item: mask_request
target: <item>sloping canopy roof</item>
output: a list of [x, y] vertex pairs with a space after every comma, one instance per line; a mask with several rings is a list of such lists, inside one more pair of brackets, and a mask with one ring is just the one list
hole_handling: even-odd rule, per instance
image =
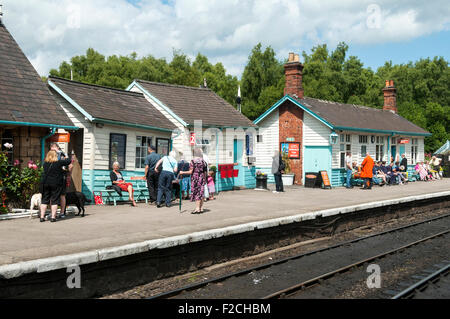
[[51, 95], [46, 85], [6, 28], [0, 20], [0, 122], [4, 124], [10, 122], [15, 122], [21, 125], [30, 124], [42, 124], [38, 126], [53, 126], [66, 127], [74, 128], [73, 124]]
[[379, 109], [368, 107], [327, 101], [307, 97], [299, 99], [287, 95], [283, 98], [254, 122], [256, 124], [263, 120], [266, 116], [272, 112], [280, 105], [284, 103], [288, 100], [300, 107], [321, 121], [332, 129], [339, 130], [348, 130], [372, 132], [380, 132], [406, 134], [427, 136], [432, 134], [414, 124], [396, 113]]
[[140, 80], [136, 80], [135, 82], [149, 94], [160, 102], [188, 125], [194, 125], [194, 121], [198, 120], [202, 120], [204, 126], [225, 127], [256, 127], [251, 121], [213, 91], [207, 88], [201, 88], [182, 86], [151, 82]]
[[450, 153], [450, 142], [448, 139], [447, 142], [436, 151], [433, 155], [446, 155]]
[[167, 130], [172, 130], [177, 127], [148, 102], [143, 94], [100, 86], [87, 84], [54, 77], [49, 77], [49, 85], [81, 111], [87, 117], [92, 121], [106, 120], [117, 122], [117, 124], [125, 124], [138, 125], [144, 128], [153, 128]]

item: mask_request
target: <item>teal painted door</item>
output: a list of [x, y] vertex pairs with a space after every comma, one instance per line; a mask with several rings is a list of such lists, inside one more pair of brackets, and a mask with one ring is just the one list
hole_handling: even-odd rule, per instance
[[305, 146], [304, 163], [303, 175], [309, 172], [318, 172], [324, 170], [326, 170], [331, 181], [331, 147], [325, 146]]
[[244, 186], [245, 182], [244, 169], [242, 164], [243, 152], [243, 140], [234, 140], [234, 163], [238, 163], [238, 167], [237, 165], [234, 169], [239, 169], [239, 173], [237, 178], [234, 178], [234, 186]]
[[[391, 146], [391, 156], [394, 160], [395, 161], [397, 151], [396, 151], [397, 149], [395, 145], [393, 146]], [[389, 163], [391, 159], [389, 157]]]

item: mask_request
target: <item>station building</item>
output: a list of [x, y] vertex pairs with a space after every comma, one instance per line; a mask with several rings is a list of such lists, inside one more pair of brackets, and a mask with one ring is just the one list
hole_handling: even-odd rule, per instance
[[259, 135], [255, 144], [256, 169], [267, 173], [273, 178], [270, 172], [273, 154], [275, 150], [285, 151], [289, 153], [292, 171], [295, 175], [295, 184], [303, 185], [305, 180], [305, 174], [311, 172], [327, 171], [332, 186], [342, 186], [345, 179], [345, 160], [346, 152], [351, 152], [353, 161], [360, 164], [365, 156], [366, 152], [370, 153], [374, 160], [378, 161], [383, 160], [389, 162], [392, 156], [396, 161], [400, 159], [401, 154], [406, 154], [410, 171], [416, 162], [424, 160], [424, 138], [432, 134], [400, 116], [397, 111], [396, 95], [397, 91], [393, 81], [386, 81], [386, 86], [383, 90], [384, 98], [384, 105], [382, 109], [349, 104], [340, 103], [305, 97], [302, 85], [302, 74], [303, 66], [299, 60], [299, 56], [291, 53], [288, 62], [284, 65], [286, 82], [285, 91], [285, 96], [271, 107], [254, 122], [259, 128]]
[[172, 131], [176, 128], [173, 124], [149, 103], [141, 93], [132, 92], [100, 86], [87, 84], [49, 76], [48, 85], [54, 97], [61, 108], [79, 130], [75, 133], [70, 135], [70, 143], [58, 143], [69, 154], [75, 154], [79, 164], [72, 172], [75, 190], [84, 192], [88, 198], [92, 198], [93, 192], [105, 189], [105, 181], [109, 183], [109, 176], [113, 164], [116, 160], [119, 164], [125, 179], [138, 176], [144, 176], [145, 168], [144, 162], [148, 152], [148, 145], [156, 145], [158, 154], [168, 155], [170, 148]]
[[225, 176], [218, 170], [216, 177], [216, 187], [217, 191], [230, 190], [236, 188], [252, 188], [256, 187], [253, 147], [253, 141], [256, 135], [257, 126], [214, 92], [205, 86], [201, 87], [192, 87], [151, 82], [136, 79], [126, 90], [143, 93], [148, 101], [152, 105], [176, 126], [177, 130], [172, 134], [173, 149], [183, 156], [188, 161], [192, 158], [194, 148], [200, 147], [208, 157], [210, 166], [214, 165], [220, 170], [221, 165], [233, 165], [234, 176]]
[[[20, 166], [25, 167], [29, 161], [42, 162], [50, 141], [51, 137], [56, 130], [61, 128], [70, 131], [74, 131], [78, 129], [54, 100], [45, 84], [3, 23], [0, 15], [0, 139], [1, 151], [7, 153], [9, 164], [12, 165], [18, 161]], [[13, 144], [13, 149], [6, 148], [4, 144]]]

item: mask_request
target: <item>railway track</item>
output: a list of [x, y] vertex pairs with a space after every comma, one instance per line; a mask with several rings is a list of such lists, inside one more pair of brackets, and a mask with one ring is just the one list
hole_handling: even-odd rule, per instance
[[430, 285], [435, 284], [444, 277], [448, 277], [450, 270], [450, 264], [447, 260], [447, 264], [435, 272], [425, 278], [414, 284], [408, 287], [404, 290], [395, 295], [392, 299], [411, 299], [415, 297], [418, 293], [423, 291], [430, 287]]
[[[199, 290], [213, 283], [218, 284], [234, 277], [241, 277], [252, 272], [256, 272], [283, 264], [290, 261], [332, 250], [344, 246], [353, 244], [373, 238], [402, 231], [411, 228], [444, 219], [449, 218], [450, 214], [436, 217], [378, 233], [339, 243], [338, 244], [279, 260], [225, 275], [220, 277], [214, 278], [153, 296], [147, 299], [155, 299], [174, 298], [184, 293]], [[450, 230], [446, 229], [430, 236], [413, 241], [399, 247], [352, 263], [348, 265], [315, 277], [281, 290], [277, 291], [266, 296], [262, 299], [267, 299], [282, 298], [295, 293], [303, 289], [319, 284], [336, 275], [361, 266], [370, 262], [402, 251], [419, 244], [448, 234]]]

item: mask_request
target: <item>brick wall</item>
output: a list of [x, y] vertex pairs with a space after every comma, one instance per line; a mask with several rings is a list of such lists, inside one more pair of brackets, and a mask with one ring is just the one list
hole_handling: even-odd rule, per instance
[[295, 184], [300, 185], [302, 184], [302, 174], [303, 176], [302, 167], [302, 161], [303, 155], [302, 151], [303, 121], [303, 110], [289, 101], [288, 101], [279, 107], [279, 143], [286, 142], [286, 138], [294, 138], [296, 142], [300, 142], [300, 160], [295, 160], [291, 159], [290, 162], [292, 171], [295, 175]]

